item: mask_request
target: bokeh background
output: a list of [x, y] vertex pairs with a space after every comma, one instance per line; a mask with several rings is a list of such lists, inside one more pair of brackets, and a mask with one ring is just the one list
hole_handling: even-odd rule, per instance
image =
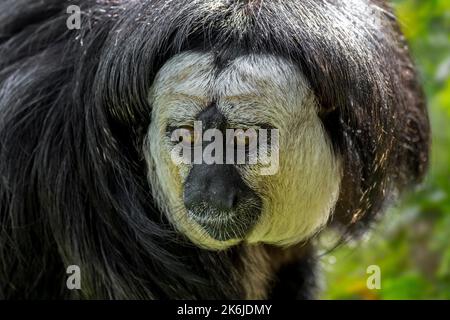
[[[405, 196], [397, 207], [389, 210], [382, 220], [369, 235], [369, 239], [343, 246], [323, 256], [323, 267], [326, 272], [326, 285], [322, 299], [450, 299], [450, 0], [397, 0], [392, 2], [410, 45], [411, 51], [420, 72], [427, 96], [433, 132], [432, 157], [429, 175], [421, 187]], [[366, 283], [368, 276], [366, 270], [369, 265], [379, 265], [381, 272], [381, 290], [368, 290]]]

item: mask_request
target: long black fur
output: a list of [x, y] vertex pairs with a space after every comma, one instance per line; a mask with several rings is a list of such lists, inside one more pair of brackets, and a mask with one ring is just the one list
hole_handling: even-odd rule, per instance
[[[123, 1], [3, 0], [0, 4], [0, 298], [243, 298], [244, 294], [239, 272], [246, 263], [243, 244], [223, 252], [211, 252], [197, 248], [179, 235], [157, 209], [148, 186], [142, 147], [144, 135], [149, 125], [152, 107], [146, 98], [157, 70], [174, 54], [187, 50], [213, 51], [218, 67], [225, 65], [236, 56], [249, 53], [268, 53], [282, 56], [295, 62], [306, 76], [321, 104], [321, 117], [338, 153], [342, 155], [345, 165], [343, 186], [332, 224], [338, 226], [345, 235], [356, 234], [365, 229], [391, 198], [405, 187], [420, 181], [428, 163], [429, 126], [423, 97], [405, 45], [394, 17], [383, 0], [370, 0], [372, 11], [366, 12], [350, 5], [358, 1], [322, 0], [283, 1], [269, 0], [215, 1], [222, 5], [215, 9], [207, 5], [214, 1]], [[296, 297], [309, 297], [303, 284], [314, 283], [313, 265], [307, 256], [296, 277], [291, 268], [280, 275], [277, 292], [286, 296], [286, 281], [298, 283]], [[65, 267], [72, 264], [81, 265], [83, 279], [81, 291], [68, 291], [65, 286]], [[80, 30], [68, 30], [66, 7], [71, 4], [79, 5], [83, 12]], [[373, 25], [373, 15], [381, 15], [382, 26]], [[245, 22], [238, 29], [234, 23], [238, 18]]]

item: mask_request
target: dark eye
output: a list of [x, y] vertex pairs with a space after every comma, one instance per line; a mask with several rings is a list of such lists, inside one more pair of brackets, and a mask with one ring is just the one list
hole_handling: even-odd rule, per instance
[[253, 131], [245, 132], [241, 130], [240, 130], [236, 132], [234, 138], [235, 146], [238, 147], [248, 147], [251, 141], [256, 141], [257, 137], [256, 131]]
[[194, 127], [186, 125], [184, 126], [178, 127], [177, 130], [180, 130], [180, 135], [178, 135], [182, 138], [182, 142], [187, 145], [195, 146], [199, 144], [201, 141], [201, 136], [200, 132], [194, 131]]

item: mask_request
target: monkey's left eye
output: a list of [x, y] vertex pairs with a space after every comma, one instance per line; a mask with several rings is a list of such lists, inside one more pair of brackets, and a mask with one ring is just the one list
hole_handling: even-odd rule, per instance
[[247, 147], [253, 142], [257, 142], [257, 135], [256, 131], [252, 130], [248, 130], [247, 132], [242, 131], [244, 130], [240, 130], [235, 133], [234, 138], [234, 142], [236, 147]]

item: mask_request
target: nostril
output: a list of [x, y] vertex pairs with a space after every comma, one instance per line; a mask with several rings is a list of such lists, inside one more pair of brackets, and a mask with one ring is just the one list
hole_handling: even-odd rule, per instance
[[237, 193], [231, 192], [228, 196], [227, 205], [228, 209], [235, 209], [237, 207], [238, 201], [238, 197]]
[[213, 199], [212, 197], [211, 202], [215, 204], [215, 206], [223, 210], [230, 210], [234, 208], [234, 201], [235, 203], [234, 195], [230, 194], [223, 194], [219, 195], [216, 195]]
[[187, 210], [194, 210], [199, 208], [202, 203], [205, 203], [220, 210], [232, 210], [236, 208], [238, 203], [238, 194], [233, 190], [223, 190], [223, 188], [217, 188], [213, 187], [206, 191], [201, 192], [198, 190], [193, 190], [185, 189], [184, 196], [184, 204]]

